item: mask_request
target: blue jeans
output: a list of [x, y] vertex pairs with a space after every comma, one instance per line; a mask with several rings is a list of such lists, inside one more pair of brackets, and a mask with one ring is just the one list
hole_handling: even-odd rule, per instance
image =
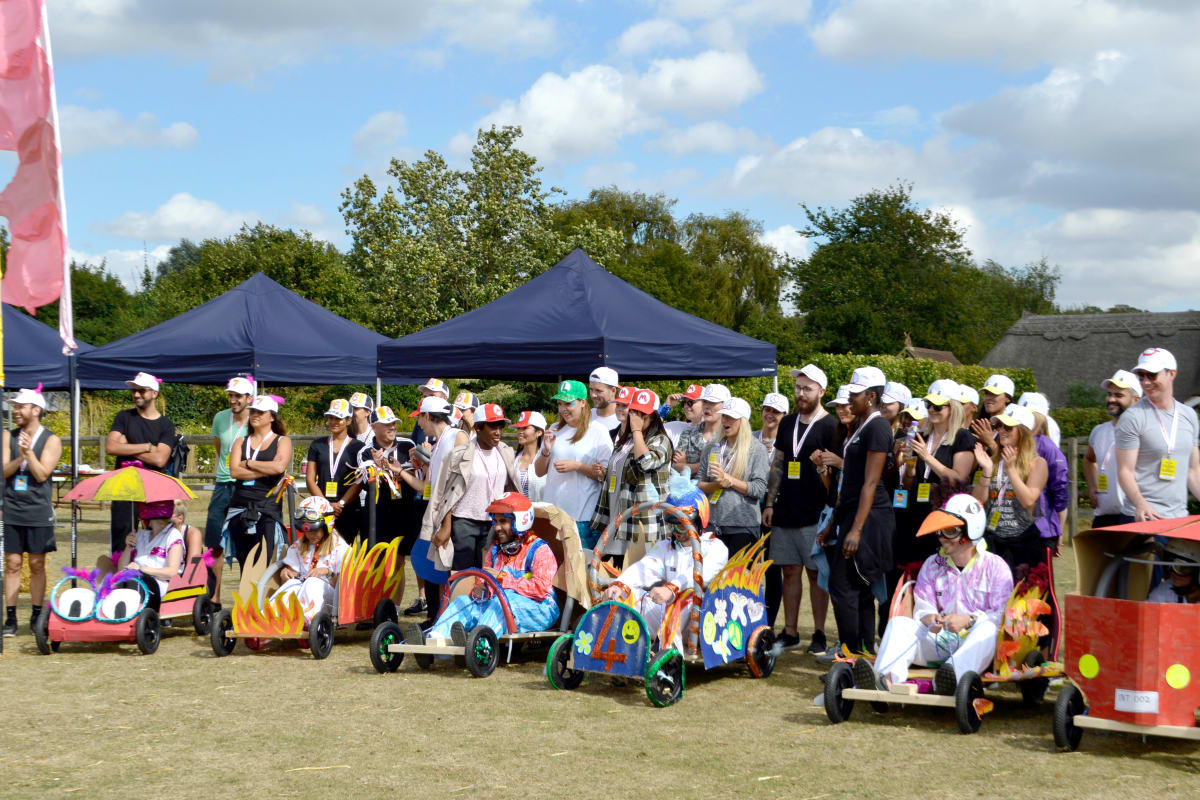
[[221, 539], [229, 505], [236, 485], [235, 481], [215, 483], [207, 510], [207, 515], [204, 533], [204, 547], [216, 549], [221, 548]]

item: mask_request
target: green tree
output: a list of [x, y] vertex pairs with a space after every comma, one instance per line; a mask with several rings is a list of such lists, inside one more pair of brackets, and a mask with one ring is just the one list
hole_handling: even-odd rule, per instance
[[[143, 327], [133, 315], [133, 297], [120, 279], [108, 271], [104, 261], [97, 265], [71, 261], [72, 305], [75, 337], [92, 345], [102, 345], [133, 333]], [[59, 307], [57, 301], [39, 309], [37, 319], [57, 329], [59, 318]]]

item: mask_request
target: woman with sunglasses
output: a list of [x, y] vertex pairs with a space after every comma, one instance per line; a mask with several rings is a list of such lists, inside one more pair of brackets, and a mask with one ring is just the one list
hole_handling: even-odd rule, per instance
[[905, 471], [903, 482], [909, 504], [919, 509], [937, 508], [950, 496], [966, 490], [975, 461], [974, 454], [975, 439], [963, 425], [964, 413], [959, 399], [960, 387], [956, 382], [942, 379], [932, 383], [924, 400], [927, 409], [928, 419], [924, 434], [917, 433], [911, 445], [911, 453], [917, 458], [913, 469]]
[[735, 397], [725, 402], [720, 414], [723, 437], [719, 442], [712, 442], [703, 451], [698, 485], [709, 497], [712, 508], [712, 521], [718, 539], [724, 543], [732, 557], [762, 536], [760, 502], [766, 493], [769, 471], [766, 448], [754, 438], [750, 430], [751, 408], [746, 400]]
[[292, 465], [293, 447], [279, 414], [280, 397], [259, 394], [250, 405], [247, 436], [236, 439], [231, 451], [230, 474], [237, 482], [227, 514], [226, 525], [237, 559], [243, 570], [247, 568], [247, 560], [255, 545], [262, 544], [268, 564], [273, 562], [277, 546], [282, 548], [284, 537], [281, 503], [266, 496]]
[[722, 419], [721, 412], [724, 405], [732, 396], [728, 388], [720, 384], [710, 384], [705, 386], [697, 405], [699, 406], [698, 421], [680, 434], [673, 456], [673, 470], [680, 472], [687, 468], [692, 476], [699, 475], [701, 467], [701, 454], [705, 449], [719, 441], [722, 435]]
[[981, 443], [975, 445], [975, 456], [980, 468], [983, 480], [974, 487], [973, 494], [984, 505], [988, 515], [986, 541], [989, 549], [1003, 558], [1015, 575], [1022, 564], [1029, 567], [1045, 562], [1045, 550], [1036, 521], [1040, 515], [1040, 497], [1048, 479], [1048, 467], [1045, 459], [1036, 454], [1034, 438], [1035, 419], [1030, 409], [1010, 403], [1002, 414], [993, 417], [992, 422], [1000, 451], [999, 458], [994, 460]]

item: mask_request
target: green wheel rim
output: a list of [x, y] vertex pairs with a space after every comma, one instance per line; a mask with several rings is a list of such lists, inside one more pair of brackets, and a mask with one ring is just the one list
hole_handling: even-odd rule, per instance
[[[572, 634], [566, 634], [559, 636], [552, 645], [548, 655], [545, 667], [545, 673], [548, 681], [553, 688], [557, 690], [562, 690], [565, 688], [557, 682], [554, 672], [554, 665], [561, 653], [565, 649], [570, 647], [574, 637]], [[569, 653], [569, 649], [565, 651]]]
[[[665, 707], [681, 700], [684, 694], [685, 686], [685, 670], [682, 658], [678, 651], [672, 648], [662, 653], [650, 664], [645, 673], [645, 687], [648, 698], [657, 707]], [[668, 662], [679, 659], [679, 684], [678, 691], [671, 702], [666, 702], [653, 690], [652, 686], [658, 674]]]

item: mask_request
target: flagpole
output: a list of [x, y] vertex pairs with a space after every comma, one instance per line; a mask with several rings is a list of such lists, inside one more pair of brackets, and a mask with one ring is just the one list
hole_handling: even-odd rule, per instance
[[[56, 199], [64, 243], [62, 272], [63, 282], [59, 302], [59, 332], [64, 344], [64, 355], [68, 355], [78, 347], [74, 339], [71, 272], [69, 266], [69, 258], [65, 248], [69, 241], [62, 162], [62, 146], [56, 96], [56, 83], [51, 76], [49, 89], [50, 95], [50, 119], [53, 129], [55, 146], [57, 151], [57, 174], [58, 190]], [[42, 2], [42, 44], [52, 77], [53, 73], [53, 63], [47, 4]]]

